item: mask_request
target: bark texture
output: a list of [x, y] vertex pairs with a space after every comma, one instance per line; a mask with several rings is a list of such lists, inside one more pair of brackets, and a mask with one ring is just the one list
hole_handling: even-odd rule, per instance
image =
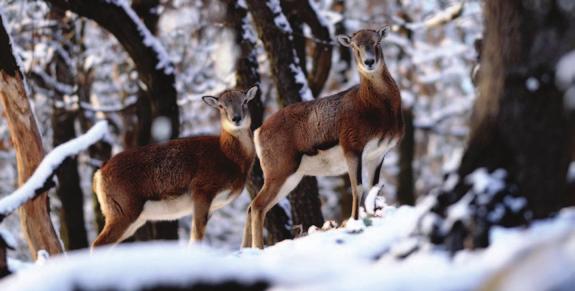
[[415, 196], [413, 167], [413, 163], [415, 152], [415, 135], [413, 121], [413, 113], [411, 108], [403, 108], [404, 128], [404, 134], [399, 146], [399, 170], [398, 179], [397, 198], [397, 202], [402, 205], [414, 205], [415, 201]]
[[[282, 6], [287, 15], [294, 30], [294, 39], [296, 44], [302, 43], [296, 46], [301, 66], [306, 75], [310, 89], [315, 97], [319, 96], [328, 78], [331, 67], [331, 62], [333, 46], [328, 27], [321, 19], [312, 5], [308, 0], [281, 0]], [[314, 38], [311, 42], [313, 49], [311, 56], [312, 66], [310, 72], [307, 71], [306, 60], [306, 39], [304, 35], [302, 26], [304, 23], [309, 27]]]
[[[17, 64], [11, 48], [10, 38], [5, 27], [0, 24], [0, 98], [8, 125], [12, 142], [16, 151], [18, 175], [18, 184], [22, 185], [32, 174], [44, 156], [44, 151], [41, 138], [38, 129], [25, 89], [24, 78]], [[34, 260], [39, 250], [43, 249], [52, 255], [62, 253], [62, 247], [50, 219], [47, 193], [42, 193], [19, 209], [21, 228], [27, 239], [31, 254]]]
[[[575, 49], [575, 14], [559, 1], [487, 0], [485, 7], [485, 30], [481, 63], [479, 94], [472, 118], [472, 129], [470, 139], [459, 168], [453, 179], [457, 181], [454, 187], [448, 187], [439, 195], [431, 215], [436, 218], [429, 232], [431, 241], [444, 244], [453, 251], [466, 247], [484, 247], [489, 244], [488, 231], [492, 225], [514, 226], [527, 223], [534, 218], [543, 218], [554, 214], [561, 208], [568, 205], [569, 197], [566, 190], [566, 175], [573, 141], [570, 132], [572, 121], [564, 104], [565, 93], [573, 84], [572, 78], [566, 83], [561, 81], [556, 71], [563, 56]], [[473, 173], [478, 174], [479, 168], [504, 184], [498, 189], [473, 189]], [[448, 219], [450, 206], [461, 200], [468, 201], [471, 216], [461, 219]]]

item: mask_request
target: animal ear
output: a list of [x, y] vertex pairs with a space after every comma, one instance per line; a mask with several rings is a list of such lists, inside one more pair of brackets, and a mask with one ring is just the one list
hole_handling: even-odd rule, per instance
[[339, 34], [341, 35], [337, 35], [337, 39], [340, 44], [346, 47], [350, 47], [351, 45], [351, 40], [350, 36], [343, 34]]
[[256, 95], [258, 90], [258, 86], [256, 85], [252, 87], [246, 92], [245, 103], [246, 101], [246, 103], [252, 100]]
[[203, 96], [202, 99], [207, 105], [214, 108], [218, 108], [219, 106], [219, 101], [217, 97], [211, 96]]
[[377, 30], [379, 31], [377, 31], [380, 37], [380, 39], [382, 39], [386, 37], [390, 28], [390, 26], [386, 26], [388, 25], [385, 26], [381, 28]]

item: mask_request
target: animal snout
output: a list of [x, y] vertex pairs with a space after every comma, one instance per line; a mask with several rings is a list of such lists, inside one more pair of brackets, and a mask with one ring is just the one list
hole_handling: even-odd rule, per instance
[[238, 123], [241, 121], [241, 116], [239, 115], [234, 115], [232, 119], [233, 122]]
[[375, 62], [375, 60], [373, 59], [366, 59], [364, 62], [365, 65], [369, 67], [371, 67]]

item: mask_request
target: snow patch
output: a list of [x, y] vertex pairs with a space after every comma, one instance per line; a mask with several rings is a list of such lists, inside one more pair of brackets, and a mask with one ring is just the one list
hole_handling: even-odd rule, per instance
[[575, 50], [563, 55], [556, 66], [556, 77], [557, 85], [561, 88], [565, 89], [569, 87], [575, 80]]
[[484, 193], [492, 195], [503, 189], [505, 186], [504, 180], [507, 175], [506, 171], [502, 169], [496, 169], [493, 173], [489, 174], [486, 168], [481, 168], [476, 170], [466, 178], [467, 182], [471, 184], [475, 193]]
[[327, 28], [329, 27], [328, 23], [321, 12], [319, 5], [316, 1], [317, 0], [309, 0], [309, 3], [312, 9], [316, 15], [318, 19], [318, 20], [322, 26]]
[[294, 50], [294, 56], [296, 56], [296, 57], [294, 61], [296, 62], [289, 65], [290, 69], [294, 75], [296, 83], [300, 85], [301, 87], [299, 91], [299, 94], [303, 102], [304, 101], [310, 101], [314, 99], [310, 89], [306, 78], [299, 64], [300, 64], [299, 60], [297, 57]]
[[162, 116], [155, 118], [152, 123], [151, 132], [152, 137], [156, 141], [165, 141], [169, 139], [172, 133], [172, 131], [171, 122], [169, 118], [164, 116]]
[[9, 248], [16, 248], [17, 244], [17, 241], [15, 237], [5, 229], [4, 228], [0, 228], [0, 239], [4, 240], [4, 241]]
[[540, 86], [540, 83], [538, 79], [534, 77], [529, 77], [526, 82], [526, 87], [529, 91], [533, 92], [538, 90]]
[[370, 189], [366, 197], [364, 202], [366, 213], [371, 215], [375, 215], [376, 202], [376, 198], [377, 198], [381, 188], [378, 184]]
[[567, 181], [571, 183], [575, 182], [575, 161], [573, 162], [571, 162], [569, 167], [568, 170], [567, 177]]
[[280, 4], [281, 3], [277, 0], [267, 0], [266, 3], [267, 5], [271, 10], [274, 15], [274, 22], [278, 28], [279, 28], [286, 33], [292, 34], [291, 33], [293, 32], [291, 27], [287, 19], [283, 13]]
[[[245, 249], [231, 253], [215, 250], [204, 245], [193, 245], [187, 248], [171, 243], [140, 243], [96, 249], [92, 255], [86, 250], [48, 258], [44, 265], [34, 265], [22, 270], [0, 282], [0, 290], [54, 290], [97, 289], [138, 290], [160, 285], [191, 286], [196, 283], [217, 283], [235, 281], [243, 283], [268, 282], [273, 290], [471, 290], [489, 287], [489, 283], [503, 284], [503, 290], [526, 290], [524, 286], [536, 286], [535, 290], [553, 290], [570, 285], [564, 283], [575, 264], [575, 209], [565, 209], [553, 219], [537, 221], [526, 228], [493, 228], [490, 234], [491, 245], [482, 251], [459, 251], [452, 260], [446, 252], [426, 244], [405, 229], [418, 218], [418, 210], [412, 207], [389, 208], [384, 218], [373, 218], [373, 224], [362, 232], [351, 234], [345, 229], [337, 229], [321, 232], [294, 240], [286, 240], [263, 250]], [[541, 271], [541, 262], [550, 270]], [[410, 253], [404, 260], [397, 258]]]
[[352, 218], [351, 218], [346, 222], [345, 229], [350, 233], [357, 233], [362, 232], [365, 228], [366, 227], [363, 220], [362, 219], [356, 220]]

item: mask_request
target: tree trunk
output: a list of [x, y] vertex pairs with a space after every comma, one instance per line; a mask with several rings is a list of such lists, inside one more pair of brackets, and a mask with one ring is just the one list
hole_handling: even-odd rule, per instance
[[[302, 42], [304, 48], [297, 48], [302, 45], [295, 46], [298, 53], [302, 70], [307, 72], [306, 63], [306, 39], [303, 33], [302, 24], [305, 23], [310, 29], [315, 39], [313, 40], [312, 67], [310, 72], [306, 74], [310, 89], [315, 97], [319, 96], [328, 78], [331, 67], [332, 50], [333, 50], [332, 40], [326, 23], [321, 20], [321, 16], [316, 13], [316, 10], [308, 0], [281, 0], [282, 4], [289, 17], [291, 23], [297, 24], [301, 27], [296, 31], [293, 26], [295, 43]], [[303, 50], [303, 57], [298, 51]]]
[[[70, 157], [65, 160], [56, 172], [59, 181], [56, 193], [62, 204], [60, 215], [60, 234], [65, 247], [72, 250], [88, 247], [88, 242], [84, 216], [84, 200], [82, 191], [80, 187], [80, 179], [78, 171], [77, 157]], [[53, 110], [51, 119], [53, 131], [53, 146], [55, 147], [76, 137], [75, 124], [77, 113], [61, 105], [65, 103], [64, 97], [68, 92], [62, 92], [56, 88], [46, 88], [53, 92]], [[75, 26], [72, 20], [65, 16], [65, 11], [55, 8], [50, 11], [49, 18], [56, 21], [60, 24], [55, 33], [67, 41], [62, 43], [63, 50], [70, 55], [74, 55], [73, 48], [78, 42], [75, 32]], [[73, 69], [69, 67], [61, 53], [56, 53], [52, 62], [53, 71], [49, 74], [59, 83], [74, 86], [75, 81]]]
[[[347, 71], [351, 68], [352, 62], [351, 50], [344, 46], [338, 46], [339, 59], [338, 62], [339, 64], [337, 73], [339, 74], [341, 83], [344, 84], [348, 82]], [[342, 15], [342, 19], [335, 24], [335, 33], [336, 35], [348, 33], [345, 23], [345, 0], [335, 0], [332, 9]], [[348, 195], [350, 202], [351, 200], [351, 195]]]
[[[256, 51], [255, 35], [250, 26], [248, 19], [248, 11], [234, 0], [222, 0], [226, 6], [226, 24], [234, 33], [236, 46], [240, 49], [236, 64], [236, 87], [242, 90], [246, 90], [255, 85], [260, 84], [260, 76], [258, 72], [258, 65]], [[275, 205], [268, 213], [265, 221], [265, 225], [272, 242], [284, 240], [292, 237], [290, 230], [285, 227], [289, 222], [289, 218], [281, 207]], [[256, 158], [246, 186], [251, 198], [255, 197], [263, 185], [263, 173], [258, 160]], [[253, 131], [261, 126], [263, 120], [264, 108], [261, 98], [261, 87], [256, 96], [249, 104], [250, 115], [252, 120], [251, 127]], [[253, 39], [250, 37], [245, 35], [252, 35]]]
[[7, 276], [11, 274], [11, 273], [8, 267], [7, 256], [7, 248], [8, 246], [3, 237], [0, 234], [0, 279]]
[[[302, 101], [303, 95], [307, 95], [310, 93], [306, 83], [302, 84], [295, 77], [294, 69], [301, 69], [291, 42], [292, 37], [290, 28], [286, 21], [287, 27], [280, 27], [276, 25], [275, 18], [285, 19], [278, 1], [270, 0], [265, 1], [249, 0], [247, 2], [249, 10], [252, 14], [259, 36], [263, 43], [270, 62], [273, 79], [279, 94], [280, 103], [284, 106], [293, 103]], [[321, 226], [323, 223], [323, 216], [321, 212], [320, 203], [316, 179], [312, 177], [304, 178], [298, 187], [291, 192], [289, 197], [290, 203], [298, 207], [292, 207], [292, 216], [294, 225], [301, 225], [304, 227], [312, 225]], [[302, 205], [308, 206], [303, 209]], [[274, 7], [274, 11], [269, 7]]]
[[[36, 122], [26, 93], [23, 76], [18, 67], [11, 48], [11, 41], [6, 29], [0, 22], [0, 100], [3, 106], [11, 137], [16, 153], [18, 176], [18, 184], [22, 185], [32, 174], [44, 156], [44, 151]], [[62, 247], [50, 220], [48, 198], [47, 193], [43, 193], [23, 206], [19, 209], [21, 228], [27, 238], [31, 255], [35, 260], [38, 251], [44, 249], [50, 254], [57, 254], [62, 252]]]
[[[492, 225], [514, 226], [527, 223], [532, 218], [545, 218], [567, 205], [566, 175], [573, 138], [570, 134], [569, 116], [563, 100], [566, 92], [572, 84], [572, 76], [565, 82], [558, 68], [562, 66], [561, 59], [575, 48], [575, 15], [557, 1], [488, 0], [485, 6], [485, 29], [480, 76], [480, 92], [474, 109], [470, 139], [456, 175], [451, 176], [457, 182], [452, 189], [447, 189], [439, 195], [431, 216], [437, 218], [429, 233], [432, 241], [445, 244], [452, 251], [467, 247], [483, 247], [489, 245], [488, 232]], [[457, 219], [442, 219], [449, 216], [449, 206], [462, 201], [463, 196], [469, 205], [470, 216]], [[502, 186], [495, 189], [478, 189], [478, 183], [472, 189], [474, 177], [481, 176], [486, 177], [486, 172], [492, 178], [503, 182]]]
[[397, 200], [400, 205], [414, 205], [415, 202], [414, 187], [413, 163], [415, 151], [415, 141], [413, 119], [413, 113], [411, 108], [403, 108], [404, 127], [404, 135], [399, 146], [399, 172], [398, 177]]

